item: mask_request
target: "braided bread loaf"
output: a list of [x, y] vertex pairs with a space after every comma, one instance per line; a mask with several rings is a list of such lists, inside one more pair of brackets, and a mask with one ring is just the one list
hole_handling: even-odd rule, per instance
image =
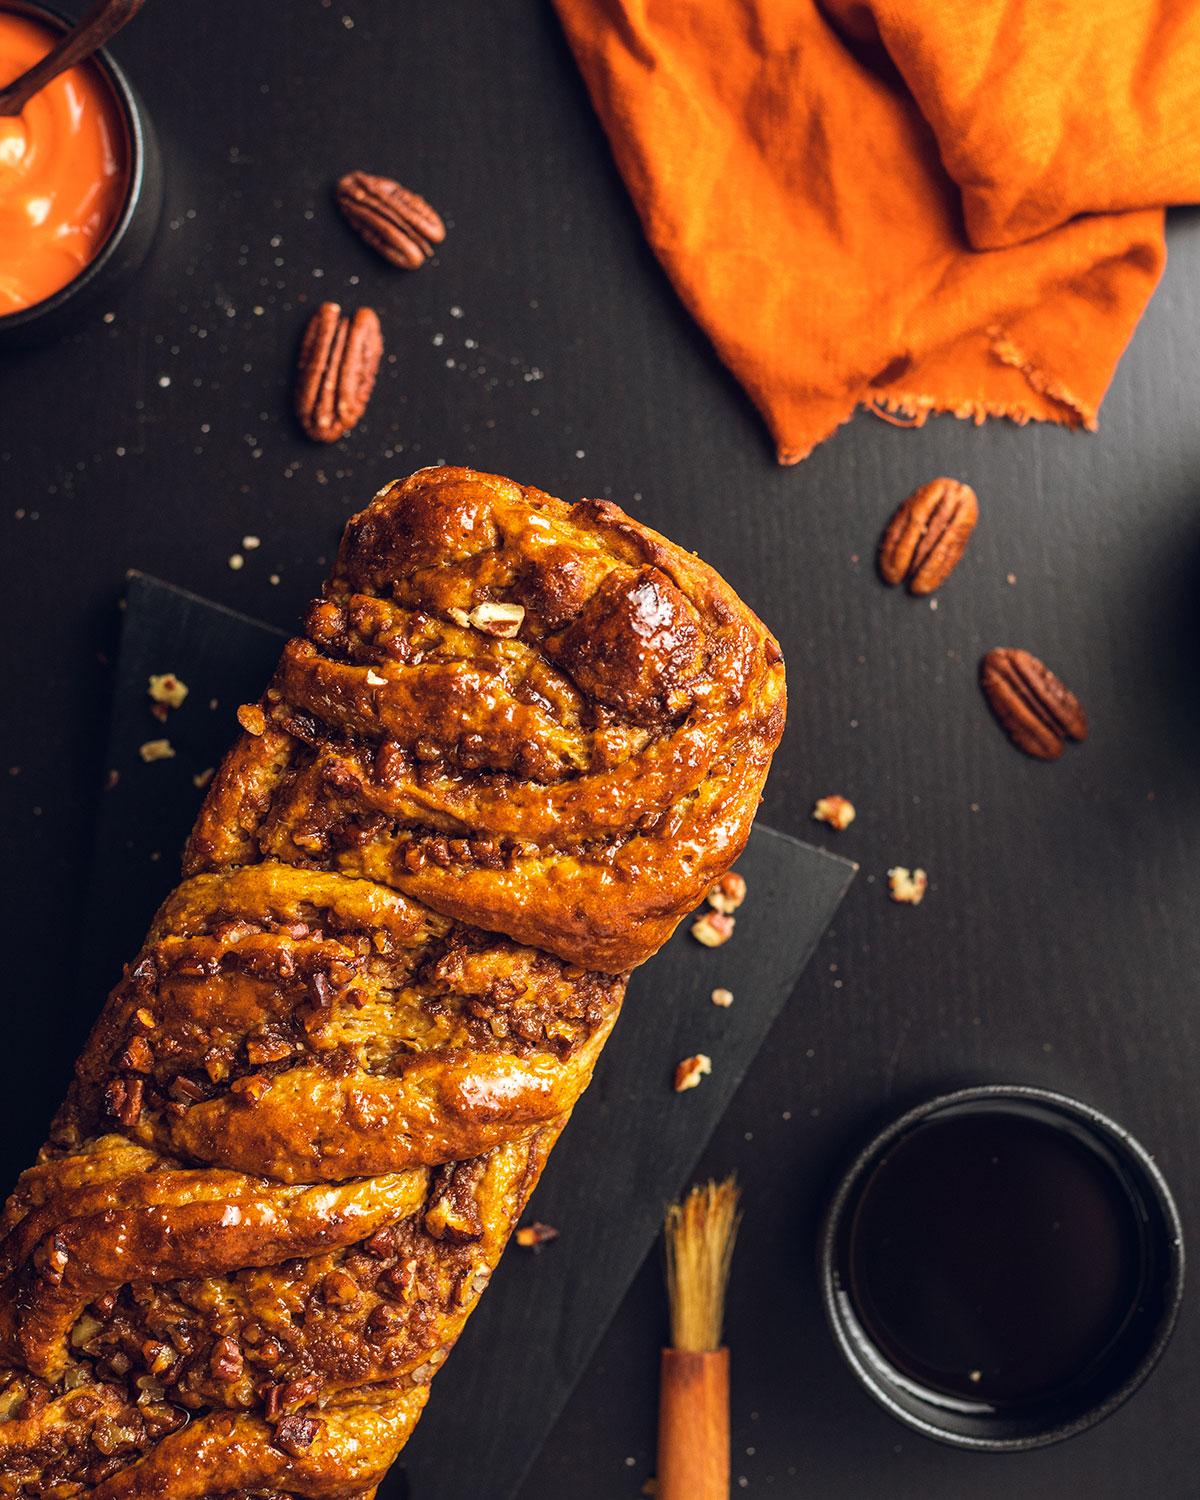
[[214, 781], [186, 851], [185, 874], [96, 1023], [38, 1165], [22, 1175], [0, 1227], [0, 1497], [202, 1500], [217, 1496], [343, 1500], [371, 1496], [420, 1414], [430, 1383], [487, 1280], [617, 1016], [628, 970], [654, 951], [742, 849], [784, 719], [783, 669], [777, 643], [712, 570], [601, 501], [570, 506], [505, 480], [443, 467], [388, 488], [348, 526], [334, 573], [260, 703], [238, 713], [245, 732]]

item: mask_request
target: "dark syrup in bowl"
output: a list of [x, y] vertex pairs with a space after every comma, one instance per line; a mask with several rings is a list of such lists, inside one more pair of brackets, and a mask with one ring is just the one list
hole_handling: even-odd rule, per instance
[[862, 1184], [849, 1221], [842, 1283], [865, 1334], [902, 1381], [934, 1402], [1002, 1413], [1058, 1400], [1084, 1388], [1118, 1351], [1138, 1311], [1153, 1267], [1145, 1209], [1129, 1176], [1099, 1138], [1034, 1105], [995, 1102], [958, 1108], [933, 1116], [896, 1140]]

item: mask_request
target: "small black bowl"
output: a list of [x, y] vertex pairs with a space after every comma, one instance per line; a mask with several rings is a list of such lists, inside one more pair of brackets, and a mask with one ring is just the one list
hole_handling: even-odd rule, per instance
[[[101, 48], [90, 60], [106, 79], [126, 126], [128, 177], [122, 209], [104, 245], [79, 273], [57, 292], [29, 306], [0, 316], [0, 349], [28, 347], [57, 339], [77, 326], [80, 314], [132, 274], [144, 262], [159, 223], [163, 194], [162, 164], [155, 132], [139, 95], [105, 48]], [[0, 10], [28, 17], [60, 32], [74, 24], [58, 12], [26, 0], [0, 0]]]
[[[917, 1431], [954, 1446], [982, 1451], [1012, 1451], [1042, 1447], [1080, 1433], [1118, 1408], [1142, 1383], [1163, 1353], [1174, 1326], [1184, 1289], [1184, 1249], [1179, 1213], [1162, 1175], [1145, 1149], [1120, 1125], [1088, 1106], [1052, 1092], [1024, 1086], [986, 1085], [939, 1096], [903, 1115], [870, 1141], [841, 1179], [825, 1219], [818, 1247], [823, 1304], [837, 1345], [859, 1381], [891, 1414]], [[1069, 1379], [1004, 1389], [1000, 1373], [961, 1370], [949, 1381], [923, 1353], [908, 1359], [911, 1348], [969, 1347], [978, 1334], [972, 1318], [983, 1302], [947, 1300], [949, 1289], [939, 1283], [942, 1248], [982, 1298], [1011, 1296], [1036, 1341], [1063, 1304], [1051, 1290], [1066, 1285], [1069, 1304], [1077, 1262], [1081, 1287], [1093, 1276], [1086, 1221], [1063, 1224], [1036, 1199], [1030, 1222], [1075, 1235], [1064, 1257], [1061, 1238], [1047, 1241], [1049, 1259], [1039, 1261], [1016, 1229], [1007, 1240], [1000, 1198], [977, 1164], [1001, 1174], [1000, 1155], [980, 1156], [980, 1142], [1006, 1138], [1024, 1140], [1039, 1173], [1061, 1154], [1111, 1217], [1127, 1301], [1114, 1300], [1111, 1329]], [[963, 1224], [961, 1246], [971, 1246], [971, 1202], [998, 1218], [984, 1242], [985, 1261], [962, 1256], [954, 1240]], [[908, 1193], [905, 1173], [919, 1173], [921, 1162], [942, 1162], [943, 1170], [925, 1173], [929, 1189]], [[1007, 1190], [1024, 1198], [1031, 1177], [1012, 1165]], [[941, 1315], [934, 1343], [926, 1341], [925, 1311], [937, 1307]], [[1050, 1298], [1047, 1323], [1031, 1311], [1042, 1294]], [[864, 1266], [879, 1267], [874, 1289]], [[1002, 1339], [1014, 1326], [1001, 1318], [998, 1325]], [[881, 1232], [888, 1221], [897, 1227], [894, 1235]], [[985, 1380], [977, 1393], [965, 1381]], [[1015, 1144], [1008, 1163], [1021, 1159]]]

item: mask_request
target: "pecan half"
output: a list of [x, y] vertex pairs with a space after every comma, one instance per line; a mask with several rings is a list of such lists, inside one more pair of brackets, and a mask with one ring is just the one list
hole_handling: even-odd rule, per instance
[[422, 198], [391, 179], [356, 171], [345, 175], [338, 181], [335, 191], [337, 204], [351, 226], [365, 242], [393, 264], [406, 269], [417, 269], [445, 238], [445, 226], [437, 212]]
[[981, 687], [991, 709], [1013, 743], [1030, 756], [1046, 760], [1057, 759], [1062, 753], [1066, 739], [1081, 741], [1087, 738], [1088, 728], [1085, 712], [1073, 694], [1040, 660], [1021, 649], [997, 648], [988, 653], [981, 664], [980, 679]]
[[977, 496], [969, 486], [944, 476], [924, 485], [905, 500], [892, 517], [881, 540], [878, 561], [881, 578], [892, 587], [906, 581], [911, 595], [927, 595], [944, 583], [961, 558], [978, 517]]
[[306, 434], [315, 441], [330, 443], [338, 440], [356, 425], [367, 409], [383, 351], [383, 341], [378, 317], [371, 308], [361, 308], [351, 317], [343, 316], [339, 304], [328, 302], [321, 305], [306, 327], [299, 358], [295, 394], [295, 411]]

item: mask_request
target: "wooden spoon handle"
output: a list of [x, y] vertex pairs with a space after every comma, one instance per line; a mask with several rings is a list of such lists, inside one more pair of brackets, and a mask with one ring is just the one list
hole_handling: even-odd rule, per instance
[[0, 117], [19, 115], [30, 98], [60, 73], [82, 62], [111, 38], [141, 9], [145, 0], [98, 0], [91, 8], [45, 57], [0, 91]]
[[730, 1489], [729, 1350], [724, 1348], [706, 1353], [666, 1349], [662, 1350], [657, 1469], [657, 1500], [728, 1500]]

